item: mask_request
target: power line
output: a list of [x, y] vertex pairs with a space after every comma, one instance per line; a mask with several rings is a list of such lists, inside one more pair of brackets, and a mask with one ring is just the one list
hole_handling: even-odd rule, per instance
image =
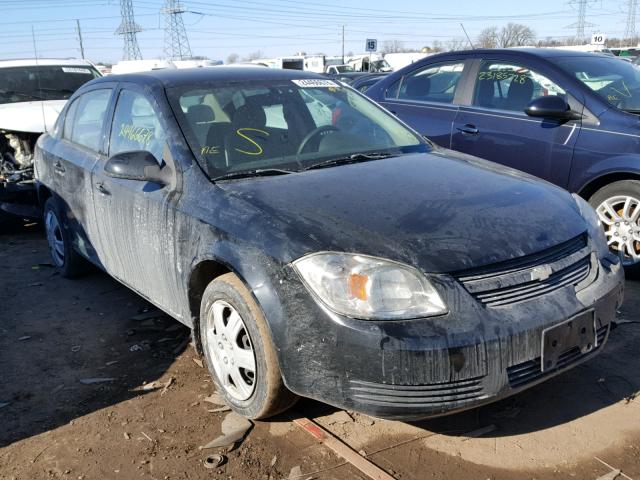
[[123, 36], [124, 40], [123, 60], [140, 60], [142, 57], [137, 40], [136, 34], [143, 30], [139, 25], [135, 23], [132, 2], [132, 0], [120, 0], [120, 4], [122, 21], [115, 33]]

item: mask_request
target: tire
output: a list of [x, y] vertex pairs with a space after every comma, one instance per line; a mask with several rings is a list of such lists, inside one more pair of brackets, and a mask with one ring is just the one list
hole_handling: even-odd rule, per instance
[[[588, 201], [597, 212], [603, 224], [608, 240], [615, 239], [618, 248], [611, 248], [618, 255], [621, 245], [625, 254], [621, 255], [626, 273], [635, 275], [640, 273], [640, 180], [624, 180], [611, 183], [600, 189]], [[635, 249], [635, 258], [629, 254], [631, 248]], [[623, 240], [627, 238], [627, 243], [622, 244]], [[624, 208], [627, 200], [628, 207]]]
[[[285, 411], [296, 402], [297, 397], [284, 386], [275, 350], [273, 346], [268, 326], [260, 308], [241, 280], [234, 273], [228, 273], [217, 278], [208, 285], [202, 297], [200, 315], [200, 332], [205, 360], [216, 385], [218, 392], [223, 395], [230, 407], [239, 414], [249, 419], [263, 419]], [[249, 361], [252, 353], [254, 362]]]
[[88, 270], [88, 262], [74, 250], [68, 232], [63, 226], [60, 215], [53, 198], [48, 198], [44, 204], [43, 219], [45, 232], [51, 255], [53, 264], [59, 270], [61, 275], [66, 278], [74, 278], [80, 276]]

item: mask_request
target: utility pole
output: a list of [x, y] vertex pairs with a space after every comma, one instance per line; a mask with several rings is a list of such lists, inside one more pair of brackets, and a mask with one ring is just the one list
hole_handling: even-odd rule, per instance
[[164, 52], [168, 59], [175, 60], [191, 59], [192, 55], [184, 23], [181, 15], [186, 11], [180, 2], [176, 0], [165, 0], [165, 5], [162, 12], [165, 16], [164, 47]]
[[342, 64], [345, 64], [345, 55], [344, 51], [345, 43], [345, 25], [342, 25]]
[[134, 18], [132, 0], [120, 0], [120, 4], [122, 21], [115, 34], [124, 36], [123, 60], [140, 60], [142, 57], [137, 40], [136, 34], [143, 30], [137, 23], [136, 25]]
[[81, 55], [82, 59], [85, 59], [85, 55], [84, 51], [82, 33], [80, 24], [79, 19], [76, 19], [77, 25], [77, 30]]
[[628, 8], [626, 24], [624, 38], [632, 42], [636, 42], [636, 13], [638, 4], [638, 0], [628, 0]]

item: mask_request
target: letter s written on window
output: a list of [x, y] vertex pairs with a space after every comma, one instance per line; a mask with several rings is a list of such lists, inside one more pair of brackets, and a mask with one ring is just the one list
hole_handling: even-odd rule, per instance
[[263, 153], [263, 149], [255, 140], [248, 136], [247, 132], [257, 132], [266, 136], [270, 136], [268, 132], [259, 129], [251, 128], [241, 128], [236, 130], [236, 134], [244, 139], [254, 146], [255, 150], [251, 151], [235, 148], [235, 150], [241, 153], [248, 155], [260, 155]]

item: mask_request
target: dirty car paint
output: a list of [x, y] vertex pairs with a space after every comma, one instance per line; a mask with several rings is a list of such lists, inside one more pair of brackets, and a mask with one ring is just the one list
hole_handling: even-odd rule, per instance
[[[317, 78], [311, 74], [227, 69], [223, 72], [161, 73], [108, 77], [115, 91], [124, 88], [142, 89], [155, 103], [168, 138], [163, 161], [172, 169], [173, 181], [163, 188], [129, 180], [106, 179], [101, 171], [107, 156], [105, 149], [91, 172], [93, 192], [78, 191], [76, 200], [86, 212], [78, 226], [98, 252], [94, 263], [188, 326], [197, 327], [199, 298], [190, 287], [201, 264], [210, 260], [238, 275], [253, 293], [268, 323], [285, 384], [293, 393], [380, 416], [398, 418], [419, 418], [467, 408], [519, 391], [594, 356], [604, 345], [622, 297], [622, 272], [615, 258], [598, 258], [584, 220], [567, 192], [524, 174], [470, 157], [442, 150], [288, 175], [212, 183], [198, 166], [169, 107], [164, 90], [182, 82], [212, 81], [231, 82], [237, 75], [271, 78], [277, 75]], [[410, 265], [427, 274], [449, 308], [448, 314], [432, 318], [397, 321], [365, 321], [337, 315], [312, 297], [290, 263], [308, 253], [321, 251], [353, 252], [381, 257]], [[472, 295], [462, 280], [485, 267], [509, 270], [521, 258], [529, 259], [579, 238], [591, 275], [576, 286], [571, 284], [531, 299], [499, 307], [487, 306]], [[526, 364], [540, 358], [542, 330], [590, 309], [602, 341], [594, 352], [576, 357], [554, 372], [538, 375]], [[40, 194], [65, 202], [52, 181], [51, 154], [60, 140], [47, 134], [38, 142], [37, 167]], [[515, 385], [507, 369], [531, 369], [530, 382]], [[112, 197], [98, 201], [97, 181], [104, 182]]]

